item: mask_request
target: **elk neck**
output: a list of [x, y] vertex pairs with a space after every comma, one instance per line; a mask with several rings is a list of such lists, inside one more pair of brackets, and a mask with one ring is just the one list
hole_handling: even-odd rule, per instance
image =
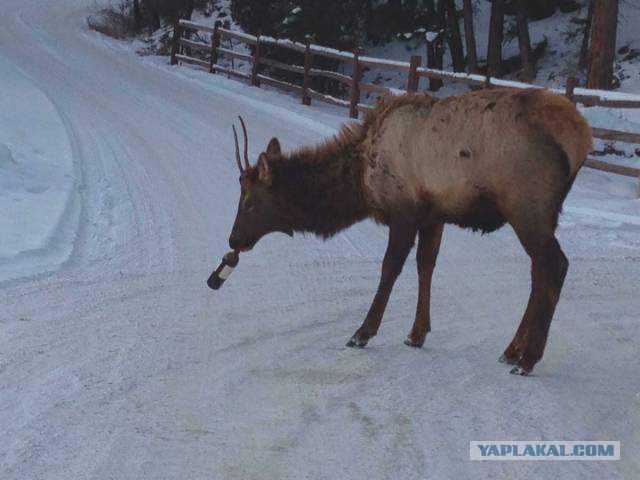
[[291, 220], [291, 228], [295, 231], [310, 232], [326, 238], [366, 218], [369, 214], [362, 183], [363, 160], [361, 146], [365, 135], [362, 127], [355, 125], [346, 127], [337, 135], [323, 144], [313, 147], [306, 147], [296, 151], [273, 163], [273, 189], [287, 207], [286, 217]]

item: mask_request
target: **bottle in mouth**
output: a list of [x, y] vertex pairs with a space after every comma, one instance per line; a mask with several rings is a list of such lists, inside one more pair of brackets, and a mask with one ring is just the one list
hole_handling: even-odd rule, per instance
[[236, 249], [225, 254], [220, 264], [213, 272], [207, 281], [207, 285], [214, 290], [218, 290], [229, 277], [239, 262], [239, 253]]

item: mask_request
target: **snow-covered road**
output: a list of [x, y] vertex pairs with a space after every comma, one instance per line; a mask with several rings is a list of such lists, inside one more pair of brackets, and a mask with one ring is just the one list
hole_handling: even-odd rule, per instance
[[[4, 0], [0, 20], [0, 68], [13, 68], [49, 100], [67, 137], [75, 186], [48, 247], [1, 263], [0, 312], [0, 478], [5, 479], [436, 479], [497, 478], [640, 479], [640, 303], [637, 292], [640, 275], [640, 207], [632, 180], [583, 170], [568, 201], [558, 235], [572, 264], [543, 359], [530, 378], [513, 377], [497, 360], [517, 326], [529, 292], [529, 262], [510, 229], [485, 237], [447, 228], [434, 282], [432, 331], [423, 350], [409, 349], [401, 343], [413, 320], [417, 280], [411, 261], [397, 284], [380, 333], [364, 351], [343, 347], [359, 324], [374, 293], [387, 232], [367, 222], [325, 243], [310, 237], [270, 236], [242, 258], [239, 269], [219, 293], [206, 289], [205, 280], [226, 249], [239, 191], [229, 125], [239, 113], [248, 122], [253, 158], [277, 134], [286, 149], [322, 139], [345, 119], [329, 110], [303, 107], [289, 97], [135, 56], [130, 49], [87, 30], [84, 18], [95, 8], [94, 0]], [[469, 462], [469, 440], [621, 440], [621, 462]]]

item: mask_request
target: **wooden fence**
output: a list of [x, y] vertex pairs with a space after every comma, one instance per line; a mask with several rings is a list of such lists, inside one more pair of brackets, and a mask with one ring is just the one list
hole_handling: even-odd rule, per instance
[[[421, 77], [466, 84], [471, 87], [514, 88], [542, 88], [530, 84], [504, 80], [487, 76], [430, 69], [421, 66], [421, 56], [412, 56], [409, 62], [363, 56], [361, 50], [347, 52], [312, 44], [307, 40], [306, 44], [264, 36], [255, 36], [222, 28], [219, 22], [213, 27], [202, 25], [182, 19], [174, 27], [170, 64], [187, 63], [206, 69], [211, 73], [221, 73], [241, 79], [257, 87], [263, 84], [300, 95], [303, 104], [308, 105], [315, 100], [346, 108], [352, 118], [358, 118], [359, 114], [374, 107], [362, 102], [362, 92], [377, 94], [383, 96], [407, 92], [417, 92]], [[576, 88], [575, 78], [569, 78], [565, 90], [549, 89], [556, 93], [565, 94], [575, 103], [580, 103], [587, 107], [598, 106], [612, 108], [640, 108], [640, 96], [580, 88]], [[361, 75], [367, 69], [402, 71], [407, 75], [406, 90], [394, 89], [379, 85], [364, 82]], [[322, 93], [311, 88], [311, 80], [315, 77], [322, 77], [345, 84], [350, 98], [345, 99]], [[617, 174], [638, 178], [638, 188], [640, 194], [640, 169], [612, 164], [588, 157], [585, 166]], [[304, 60], [302, 65], [293, 65], [267, 58], [262, 47], [278, 47], [302, 53]], [[597, 128], [593, 128], [594, 137], [606, 140], [640, 144], [640, 134]], [[351, 64], [351, 75], [313, 67], [315, 57], [323, 57]], [[260, 73], [260, 66], [266, 66], [301, 75], [301, 84], [291, 83], [269, 77]], [[222, 39], [235, 40], [249, 46], [251, 54], [233, 50], [230, 41], [228, 49], [222, 46]], [[249, 74], [233, 68], [233, 59], [246, 61], [251, 67]], [[193, 31], [211, 34], [209, 43], [188, 38]], [[232, 68], [224, 67], [218, 63], [221, 54], [232, 59]]]

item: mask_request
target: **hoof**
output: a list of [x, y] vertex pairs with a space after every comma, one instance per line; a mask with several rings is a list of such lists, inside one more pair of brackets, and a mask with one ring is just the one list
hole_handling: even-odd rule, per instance
[[522, 367], [520, 366], [515, 366], [510, 372], [510, 374], [522, 376], [528, 376], [530, 372]]
[[367, 345], [368, 341], [369, 340], [360, 339], [354, 336], [349, 340], [346, 344], [347, 347], [358, 348], [363, 348]]
[[418, 342], [413, 340], [411, 337], [407, 337], [404, 341], [404, 344], [410, 347], [416, 348], [420, 348], [423, 346], [424, 342], [424, 340]]
[[502, 363], [510, 365], [516, 365], [518, 361], [517, 359], [510, 358], [506, 356], [504, 354], [500, 356], [498, 360], [501, 364]]

